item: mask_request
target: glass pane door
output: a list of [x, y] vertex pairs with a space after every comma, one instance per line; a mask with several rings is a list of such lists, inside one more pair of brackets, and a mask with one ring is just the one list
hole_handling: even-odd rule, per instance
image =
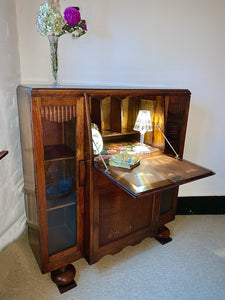
[[[48, 235], [49, 255], [53, 254], [71, 247], [75, 247], [77, 243], [76, 208], [76, 126], [76, 117], [72, 116], [71, 120], [62, 121], [62, 118], [54, 118], [51, 120], [47, 117], [42, 117], [43, 138], [44, 146], [44, 160], [46, 192], [47, 222], [48, 230]], [[52, 114], [46, 114], [47, 116]]]

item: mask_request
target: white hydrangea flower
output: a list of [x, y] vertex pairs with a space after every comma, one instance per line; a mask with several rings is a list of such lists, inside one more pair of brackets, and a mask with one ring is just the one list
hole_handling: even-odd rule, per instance
[[39, 13], [37, 19], [37, 27], [41, 35], [52, 35], [59, 36], [63, 34], [63, 27], [66, 23], [64, 19], [60, 13], [54, 11], [52, 7], [47, 3], [44, 4], [39, 7]]

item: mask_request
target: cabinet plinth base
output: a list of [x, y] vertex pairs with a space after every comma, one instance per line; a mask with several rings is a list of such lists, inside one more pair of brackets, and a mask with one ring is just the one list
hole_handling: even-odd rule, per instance
[[158, 241], [163, 245], [173, 240], [172, 239], [169, 235], [170, 235], [170, 231], [167, 227], [163, 226], [159, 228], [157, 236], [155, 237], [157, 241]]
[[51, 272], [51, 277], [52, 281], [56, 284], [61, 294], [77, 286], [76, 282], [74, 280], [74, 276], [75, 278], [76, 271], [73, 265], [71, 264], [65, 266]]
[[62, 286], [57, 285], [58, 288], [61, 294], [67, 292], [67, 291], [72, 289], [76, 287], [77, 285], [75, 281], [73, 280], [72, 282], [66, 285]]

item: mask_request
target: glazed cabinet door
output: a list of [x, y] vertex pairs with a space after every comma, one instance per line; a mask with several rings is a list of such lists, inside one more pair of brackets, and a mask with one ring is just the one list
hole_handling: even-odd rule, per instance
[[36, 97], [32, 99], [33, 130], [34, 138], [34, 153], [35, 159], [36, 179], [40, 233], [42, 272], [48, 272], [63, 264], [63, 257], [71, 257], [71, 261], [80, 257], [83, 246], [83, 195], [84, 173], [83, 128], [84, 116], [83, 101], [83, 97], [48, 97]]

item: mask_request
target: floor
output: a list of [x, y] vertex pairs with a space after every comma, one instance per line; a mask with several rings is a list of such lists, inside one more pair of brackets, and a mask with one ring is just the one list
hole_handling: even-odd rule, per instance
[[3, 250], [0, 254], [0, 300], [31, 300], [72, 299], [81, 300], [145, 300], [180, 300], [225, 300], [225, 215], [194, 216], [177, 216], [175, 221], [168, 224], [173, 241], [163, 246], [154, 239], [147, 238], [138, 245], [127, 247], [118, 254], [111, 256], [106, 256], [97, 263], [90, 266], [83, 258], [73, 264], [78, 272], [75, 277], [78, 287], [63, 294], [59, 293], [57, 287], [51, 282], [49, 274], [42, 275], [29, 246], [26, 232], [16, 241]]

